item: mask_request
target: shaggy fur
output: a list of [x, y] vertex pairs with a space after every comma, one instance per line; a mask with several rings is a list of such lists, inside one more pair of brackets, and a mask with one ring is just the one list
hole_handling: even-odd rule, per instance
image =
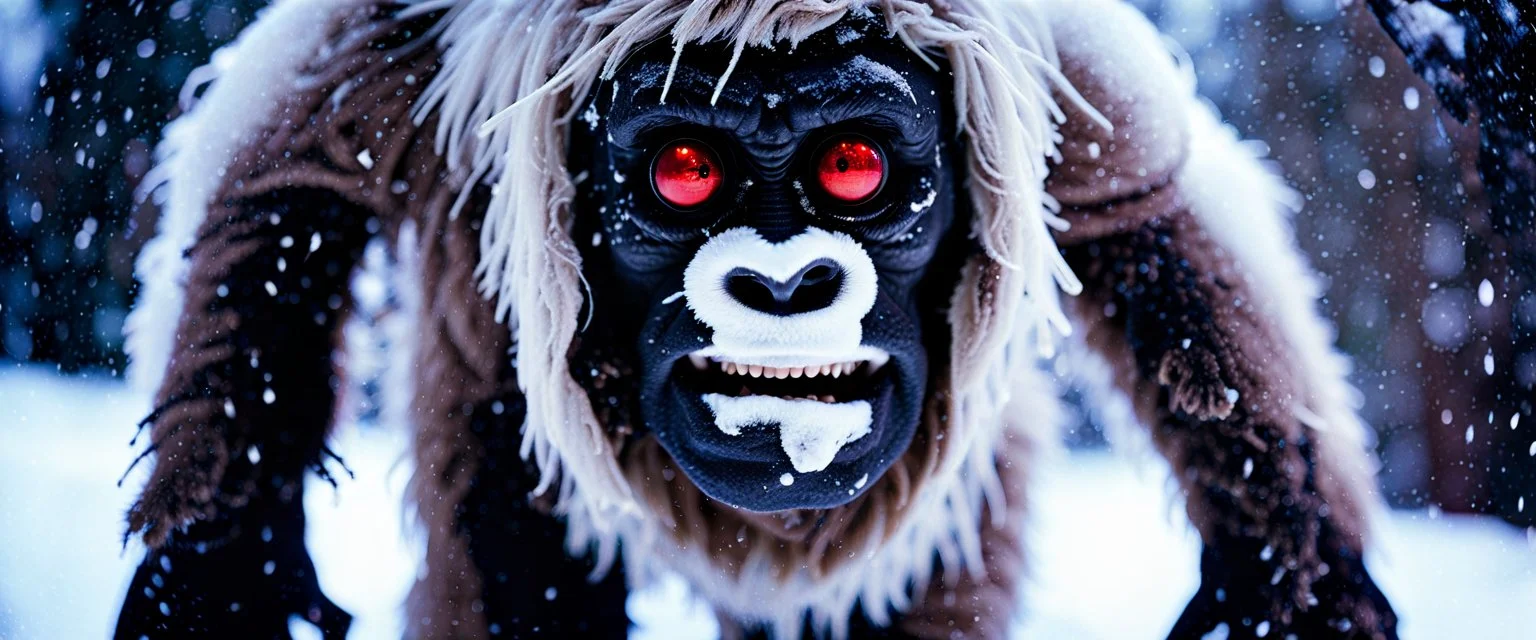
[[[1365, 575], [1360, 563], [1370, 489], [1359, 424], [1341, 395], [1348, 390], [1311, 307], [1316, 303], [1315, 282], [1300, 264], [1281, 215], [1290, 193], [1260, 169], [1203, 107], [1168, 112], [1163, 95], [1117, 102], [1117, 74], [1149, 73], [1172, 80], [1184, 77], [1170, 59], [1110, 60], [1109, 73], [1073, 69], [1076, 51], [1109, 50], [1103, 38], [1087, 32], [1062, 44], [1065, 72], [1116, 127], [1112, 132], [1099, 129], [1083, 114], [1068, 117], [1062, 163], [1049, 182], [1074, 227], [1057, 235], [1071, 266], [1085, 281], [1085, 294], [1076, 301], [1076, 323], [1086, 329], [1082, 342], [1104, 353], [1160, 450], [1181, 473], [1191, 518], [1207, 543], [1205, 592], [1218, 574], [1250, 572], [1274, 577], [1255, 594], [1228, 594], [1300, 632], [1345, 626], [1371, 638], [1392, 627], [1392, 613], [1373, 586], [1362, 595], [1333, 593]], [[1095, 8], [1078, 5], [1051, 15], [1070, 23]], [[1203, 633], [1188, 613], [1174, 635]], [[1319, 609], [1323, 612], [1300, 624], [1298, 612]]]
[[[345, 280], [370, 234], [393, 238], [405, 221], [415, 223], [422, 298], [415, 355], [416, 507], [427, 530], [429, 566], [412, 592], [409, 617], [419, 637], [471, 637], [538, 626], [539, 619], [502, 619], [508, 603], [526, 601], [527, 583], [500, 571], [514, 535], [540, 570], [572, 577], [559, 592], [610, 598], [664, 570], [681, 571], [733, 621], [790, 638], [806, 631], [846, 636], [854, 612], [920, 637], [999, 634], [1014, 614], [1021, 563], [1022, 476], [1056, 420], [1054, 384], [1037, 366], [1069, 326], [1057, 294], [1082, 289], [1068, 262], [1090, 287], [1076, 314], [1092, 346], [1106, 352], [1192, 494], [1191, 513], [1208, 545], [1208, 575], [1234, 570], [1234, 550], [1259, 540], [1283, 572], [1271, 593], [1245, 594], [1285, 621], [1308, 609], [1314, 593], [1366, 631], [1391, 620], [1383, 601], [1345, 589], [1359, 568], [1369, 471], [1340, 363], [1311, 307], [1317, 292], [1284, 281], [1307, 282], [1275, 203], [1279, 188], [1200, 107], [1170, 59], [1104, 60], [1096, 53], [1157, 51], [1156, 35], [1134, 11], [1112, 2], [720, 1], [509, 2], [440, 0], [405, 4], [281, 1], [227, 53], [227, 73], [169, 133], [160, 178], [169, 179], [168, 217], [139, 267], [147, 292], [132, 322], [136, 377], [161, 389], [151, 427], [156, 469], [129, 521], [151, 546], [204, 535], [209, 520], [273, 492], [291, 502], [305, 466], [322, 469], [323, 440], [339, 372], [329, 360], [347, 307]], [[948, 309], [947, 360], [934, 375], [924, 420], [905, 456], [853, 503], [825, 511], [746, 514], [712, 503], [684, 478], [652, 437], [636, 437], [625, 402], [607, 402], [629, 372], [618, 362], [591, 362], [595, 375], [572, 375], [587, 298], [570, 205], [576, 188], [565, 164], [568, 127], [589, 89], [646, 41], [669, 37], [677, 50], [701, 42], [790, 47], [850, 12], [872, 9], [921, 56], [942, 56], [954, 73], [955, 108], [966, 144], [975, 255], [965, 256]], [[1102, 13], [1127, 22], [1139, 49], [1074, 32]], [[1146, 95], [1103, 74], [1124, 65], [1177, 90]], [[310, 213], [282, 209], [283, 196], [310, 191], [335, 195], [333, 205]], [[1233, 201], [1211, 175], [1256, 185], [1254, 203]], [[1250, 216], [1269, 239], [1255, 243], [1241, 230]], [[178, 327], [152, 314], [182, 312]]]
[[[568, 2], [506, 4], [481, 0], [454, 5], [438, 40], [446, 49], [444, 74], [431, 85], [417, 119], [440, 113], [438, 145], [451, 165], [469, 168], [472, 180], [497, 183], [486, 216], [480, 268], [487, 291], [496, 293], [499, 315], [511, 324], [521, 346], [517, 364], [531, 413], [524, 445], [546, 475], [541, 490], [562, 477], [559, 508], [591, 522], [598, 543], [611, 548], [622, 520], [641, 516], [640, 528], [649, 528], [615, 462], [614, 443], [588, 407], [567, 368], [566, 351], [579, 324], [582, 292], [578, 255], [568, 236], [573, 185], [563, 163], [569, 121], [596, 79], [609, 76], [633, 47], [669, 34], [678, 49], [694, 42], [722, 40], [744, 47], [798, 42], [863, 4], [848, 1], [767, 3], [622, 1], [585, 9]], [[962, 370], [1007, 378], [1006, 364], [996, 358], [1022, 304], [1035, 310], [1020, 317], [1037, 325], [1022, 351], [1049, 350], [1048, 321], [1066, 327], [1053, 291], [1052, 277], [1072, 291], [1077, 286], [1050, 243], [1041, 189], [1051, 139], [1049, 79], [1056, 76], [1048, 32], [1027, 4], [1002, 9], [985, 2], [948, 2], [936, 7], [906, 0], [878, 4], [891, 30], [919, 51], [943, 52], [954, 71], [959, 130], [969, 135], [973, 206], [979, 212], [972, 224], [989, 260], [1013, 267], [1000, 273], [999, 297], [980, 300], [975, 305], [999, 316], [1001, 333], [980, 330], [962, 316], [954, 329], [960, 344], [984, 346], [976, 359], [961, 351]], [[994, 423], [1003, 398], [970, 398], [989, 393], [973, 380], [955, 380], [965, 425]], [[523, 60], [522, 73], [492, 73], [505, 60]], [[953, 435], [966, 440], [984, 428], [964, 426]], [[524, 171], [505, 171], [512, 161], [524, 164]], [[528, 38], [505, 38], [505, 32], [531, 33]], [[481, 139], [464, 135], [477, 125]], [[413, 12], [449, 4], [427, 3]]]

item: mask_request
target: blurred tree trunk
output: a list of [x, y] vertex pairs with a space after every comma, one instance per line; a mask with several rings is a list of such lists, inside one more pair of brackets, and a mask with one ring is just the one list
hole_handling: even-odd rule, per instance
[[[1536, 93], [1529, 88], [1536, 82], [1536, 0], [1369, 0], [1370, 10], [1413, 67], [1434, 90], [1444, 108], [1463, 122], [1474, 121], [1480, 132], [1481, 149], [1476, 163], [1482, 191], [1492, 206], [1489, 233], [1482, 236], [1498, 269], [1480, 288], [1480, 303], [1503, 312], [1491, 331], [1481, 337], [1488, 342], [1485, 369], [1490, 364], [1501, 373], [1493, 377], [1496, 406], [1490, 409], [1486, 421], [1470, 415], [1493, 432], [1491, 456], [1472, 472], [1485, 476], [1490, 509], [1519, 524], [1536, 525], [1536, 420], [1532, 420], [1536, 367], [1536, 226]], [[1481, 297], [1491, 285], [1495, 301]], [[1436, 475], [1455, 474], [1453, 469], [1439, 468]]]
[[[1536, 324], [1536, 294], [1531, 294], [1530, 268], [1517, 266], [1510, 244], [1517, 218], [1506, 219], [1503, 211], [1530, 211], [1492, 203], [1499, 187], [1479, 176], [1480, 123], [1429, 98], [1440, 89], [1419, 76], [1364, 0], [1339, 4], [1331, 0], [1258, 0], [1212, 3], [1199, 0], [1131, 0], [1146, 10], [1170, 37], [1188, 51], [1203, 92], [1245, 137], [1265, 141], [1288, 181], [1304, 195], [1305, 205], [1294, 221], [1299, 243], [1328, 284], [1321, 311], [1339, 327], [1338, 343], [1357, 363], [1352, 379], [1365, 397], [1361, 412], [1380, 437], [1383, 489], [1391, 505], [1411, 507], [1434, 505], [1453, 511], [1497, 512], [1522, 523], [1536, 508], [1527, 453], [1534, 430], [1525, 397], [1536, 374], [1536, 354], [1514, 342]], [[1509, 418], [1523, 409], [1524, 430], [1510, 429]], [[1493, 295], [1483, 305], [1485, 279]], [[1520, 495], [1534, 503], [1520, 511]]]

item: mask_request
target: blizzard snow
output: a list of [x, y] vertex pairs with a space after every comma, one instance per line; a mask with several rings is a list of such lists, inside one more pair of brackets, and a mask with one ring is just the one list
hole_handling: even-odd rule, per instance
[[[142, 548], [121, 545], [122, 516], [143, 469], [118, 488], [114, 484], [135, 452], [127, 443], [148, 402], [118, 381], [96, 377], [62, 377], [45, 368], [18, 368], [7, 363], [0, 372], [0, 639], [93, 638], [109, 636], [119, 599]], [[1171, 496], [1166, 470], [1158, 462], [1081, 451], [1044, 464], [1037, 472], [1031, 526], [1032, 579], [1022, 600], [1027, 614], [1013, 635], [1021, 638], [1160, 639], [1196, 586], [1197, 541]], [[1381, 521], [1371, 568], [1403, 617], [1403, 639], [1475, 638], [1494, 640], [1529, 637], [1529, 612], [1536, 608], [1536, 541], [1523, 532], [1491, 519], [1415, 511], [1391, 513]], [[377, 425], [341, 424], [333, 445], [356, 473], [356, 479], [341, 478], [338, 491], [312, 477], [305, 503], [311, 520], [308, 540], [327, 594], [357, 616], [352, 638], [399, 637], [399, 606], [419, 562], [420, 541], [410, 530], [398, 499], [412, 468], [404, 455], [406, 434]], [[670, 578], [631, 596], [627, 609], [637, 625], [636, 638], [713, 638], [717, 631], [712, 615], [679, 578]]]

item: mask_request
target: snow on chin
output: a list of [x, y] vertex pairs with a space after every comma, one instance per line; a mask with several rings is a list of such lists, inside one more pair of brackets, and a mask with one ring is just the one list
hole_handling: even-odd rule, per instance
[[844, 445], [862, 438], [871, 431], [872, 411], [870, 403], [862, 400], [850, 402], [830, 403], [804, 399], [790, 400], [768, 396], [749, 396], [735, 397], [712, 393], [703, 395], [703, 400], [714, 414], [717, 428], [728, 435], [740, 435], [744, 427], [777, 424], [782, 447], [797, 472], [804, 473], [818, 472], [825, 469]]

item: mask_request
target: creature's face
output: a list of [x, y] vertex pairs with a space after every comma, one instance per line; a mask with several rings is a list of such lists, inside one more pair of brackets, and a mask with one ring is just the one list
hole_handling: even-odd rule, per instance
[[580, 214], [602, 225], [591, 241], [614, 272], [613, 300], [595, 302], [634, 341], [642, 426], [654, 433], [690, 479], [714, 499], [751, 511], [833, 507], [851, 501], [904, 453], [919, 423], [930, 374], [928, 352], [945, 328], [936, 313], [951, 292], [928, 281], [935, 257], [955, 239], [955, 166], [946, 112], [949, 90], [944, 78], [868, 19], [850, 18], [796, 47], [747, 51], [718, 98], [710, 102], [731, 51], [723, 44], [686, 47], [663, 101], [672, 50], [667, 42], [646, 47], [622, 65], [574, 127], [572, 162], [583, 196]]

